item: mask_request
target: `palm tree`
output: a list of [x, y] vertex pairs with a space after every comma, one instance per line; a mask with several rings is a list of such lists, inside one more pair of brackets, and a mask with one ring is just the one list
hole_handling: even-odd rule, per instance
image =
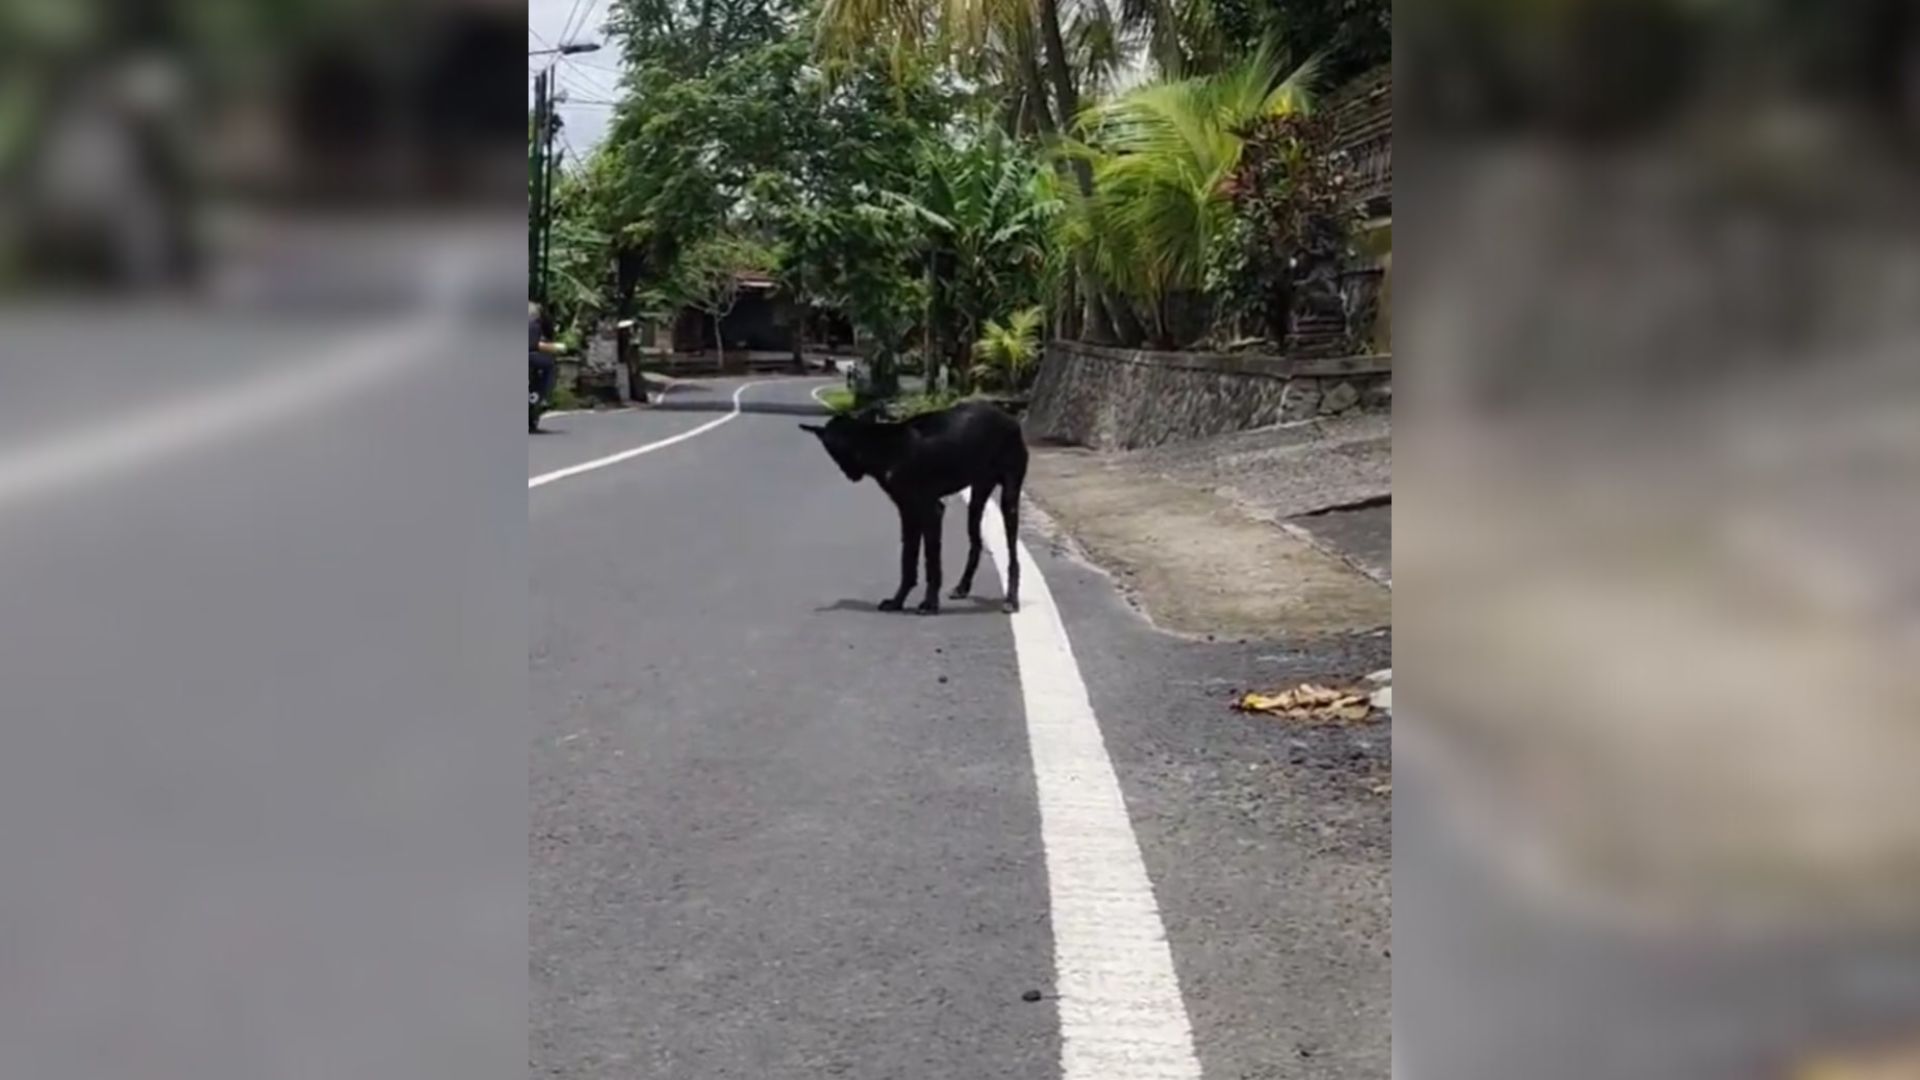
[[1040, 348], [1040, 332], [1044, 317], [1042, 308], [1035, 306], [1014, 311], [1005, 321], [988, 320], [972, 351], [978, 362], [973, 371], [974, 380], [981, 383], [994, 382], [1007, 391], [1017, 391], [1038, 359]]
[[1282, 78], [1284, 67], [1275, 50], [1265, 46], [1247, 59], [1217, 74], [1151, 82], [1091, 108], [1080, 118], [1080, 139], [1065, 151], [1090, 165], [1095, 181], [1091, 197], [1071, 201], [1062, 238], [1095, 273], [1127, 297], [1158, 339], [1169, 340], [1181, 320], [1178, 305], [1201, 288], [1207, 260], [1231, 219], [1231, 207], [1222, 186], [1239, 162], [1246, 127], [1259, 118], [1307, 110], [1319, 62], [1311, 59]]

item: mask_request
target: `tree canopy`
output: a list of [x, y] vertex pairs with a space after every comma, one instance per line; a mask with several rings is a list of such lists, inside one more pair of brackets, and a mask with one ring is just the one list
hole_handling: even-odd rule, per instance
[[[848, 318], [877, 370], [912, 352], [964, 384], [981, 357], [1020, 356], [1031, 331], [1180, 344], [1196, 341], [1250, 310], [1218, 277], [1251, 235], [1232, 187], [1249, 134], [1266, 119], [1306, 113], [1330, 73], [1344, 77], [1385, 60], [1389, 13], [1386, 0], [1081, 0], [615, 0], [607, 30], [625, 64], [621, 95], [606, 142], [562, 180], [555, 245], [556, 306], [588, 318], [669, 302], [713, 309], [702, 289], [730, 261], [772, 275], [786, 304], [834, 308]], [[1262, 182], [1286, 186], [1289, 175], [1267, 167]], [[1027, 364], [1000, 360], [997, 370], [1025, 372]], [[1286, 237], [1264, 225], [1259, 237]]]

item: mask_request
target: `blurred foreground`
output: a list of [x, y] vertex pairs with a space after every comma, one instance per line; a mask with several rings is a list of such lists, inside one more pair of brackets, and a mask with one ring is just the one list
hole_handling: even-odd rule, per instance
[[1920, 120], [1920, 23], [1908, 3], [1575, 3], [1547, 5], [1423, 4], [1402, 21], [1400, 301], [1395, 324], [1408, 343], [1397, 451], [1400, 711], [1396, 848], [1396, 1047], [1402, 1073], [1420, 1079], [1794, 1076], [1820, 1056], [1901, 1044], [1920, 1030], [1920, 675], [1912, 663], [1920, 622], [1920, 240], [1912, 198]]
[[514, 355], [524, 289], [520, 75], [503, 50], [520, 37], [521, 10], [486, 4], [246, 3], [111, 4], [73, 0], [0, 2], [0, 567], [0, 679], [7, 722], [0, 734], [0, 1075], [56, 1078], [475, 1077], [523, 1068], [526, 964], [524, 498], [516, 482], [520, 375]]

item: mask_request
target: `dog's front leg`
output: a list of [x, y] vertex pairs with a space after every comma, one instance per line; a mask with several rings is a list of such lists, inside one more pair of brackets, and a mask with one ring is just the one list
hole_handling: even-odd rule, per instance
[[933, 614], [938, 612], [940, 604], [940, 591], [942, 583], [942, 545], [944, 502], [935, 499], [931, 504], [922, 510], [921, 517], [923, 524], [922, 539], [925, 549], [926, 579], [926, 591], [917, 609], [921, 614]]
[[901, 536], [900, 579], [896, 595], [878, 604], [881, 611], [898, 611], [903, 609], [905, 601], [917, 584], [918, 550], [921, 538], [921, 523], [913, 508], [899, 505]]

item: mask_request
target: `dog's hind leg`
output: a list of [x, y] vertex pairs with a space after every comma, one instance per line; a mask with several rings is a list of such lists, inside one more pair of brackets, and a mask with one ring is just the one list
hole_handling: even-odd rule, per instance
[[922, 540], [925, 550], [926, 578], [926, 589], [923, 599], [916, 609], [923, 614], [933, 614], [938, 612], [940, 604], [940, 590], [942, 582], [942, 553], [944, 502], [936, 499], [922, 511]]
[[964, 568], [957, 585], [950, 595], [954, 599], [963, 599], [970, 595], [973, 581], [982, 552], [981, 524], [986, 504], [993, 488], [991, 483], [975, 484], [970, 493], [967, 522], [969, 549]]
[[1007, 570], [1003, 608], [1008, 613], [1019, 611], [1019, 598], [1020, 576], [1018, 532], [1018, 506], [1025, 470], [1025, 463], [1023, 459], [1003, 480], [1000, 489], [1000, 508], [1005, 529], [1007, 552]]
[[919, 546], [921, 541], [921, 523], [916, 508], [899, 507], [901, 535], [900, 580], [896, 594], [878, 605], [881, 611], [898, 611], [903, 609], [905, 601], [917, 584]]

